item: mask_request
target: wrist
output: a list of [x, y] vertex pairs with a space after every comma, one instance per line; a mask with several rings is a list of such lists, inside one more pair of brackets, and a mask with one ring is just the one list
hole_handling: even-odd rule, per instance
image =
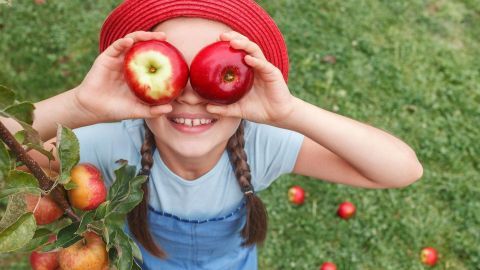
[[292, 96], [289, 106], [286, 106], [286, 108], [282, 117], [278, 118], [278, 120], [272, 121], [271, 125], [281, 128], [287, 129], [294, 130], [295, 126], [296, 122], [297, 124], [299, 120], [299, 112], [301, 112], [302, 105], [303, 106], [305, 106], [305, 102], [302, 100], [294, 96]]

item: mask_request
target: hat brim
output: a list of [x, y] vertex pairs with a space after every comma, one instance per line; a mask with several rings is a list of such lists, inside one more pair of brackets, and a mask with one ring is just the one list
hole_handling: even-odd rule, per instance
[[265, 10], [252, 0], [230, 0], [226, 1], [212, 0], [148, 0], [144, 1], [134, 0], [126, 0], [109, 14], [102, 27], [100, 35], [99, 48], [101, 53], [115, 41], [134, 31], [148, 31], [158, 24], [169, 19], [177, 17], [198, 17], [218, 21], [227, 25], [236, 31], [244, 35], [260, 46], [267, 60], [277, 67], [282, 73], [286, 82], [288, 79], [289, 63], [287, 47], [283, 37], [279, 29], [274, 21]]

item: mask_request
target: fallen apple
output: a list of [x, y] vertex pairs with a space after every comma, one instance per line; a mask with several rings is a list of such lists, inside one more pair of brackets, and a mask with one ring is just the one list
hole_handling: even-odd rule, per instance
[[87, 163], [82, 163], [75, 166], [71, 171], [71, 181], [76, 184], [76, 187], [68, 191], [68, 197], [72, 206], [78, 209], [86, 211], [95, 209], [106, 200], [107, 190], [103, 181], [101, 173], [94, 165]]
[[301, 205], [304, 203], [305, 197], [305, 192], [303, 188], [299, 186], [292, 186], [288, 191], [288, 198], [290, 202], [296, 205]]
[[182, 54], [172, 45], [166, 41], [152, 40], [147, 41], [141, 41], [134, 44], [128, 51], [125, 56], [124, 63], [124, 75], [127, 84], [136, 96], [145, 102], [154, 105], [167, 104], [181, 94], [188, 81], [188, 66]]
[[57, 220], [62, 216], [64, 211], [58, 206], [52, 198], [48, 195], [40, 197], [39, 195], [25, 194], [25, 200], [28, 212], [33, 212], [35, 220], [37, 225], [44, 225], [49, 224]]
[[326, 262], [322, 264], [319, 270], [337, 270], [337, 268], [335, 264], [331, 262]]
[[438, 253], [436, 249], [432, 247], [426, 247], [421, 250], [421, 262], [426, 265], [430, 266], [434, 266], [437, 262], [438, 258]]
[[[49, 252], [45, 252], [33, 251], [30, 256], [30, 263], [33, 270], [54, 270], [58, 269], [59, 265], [58, 258], [58, 252], [54, 251]], [[52, 243], [56, 240], [56, 236], [52, 234], [49, 238], [49, 239], [48, 243]]]
[[350, 202], [347, 201], [340, 204], [337, 211], [337, 215], [342, 218], [344, 219], [348, 219], [352, 217], [355, 213], [356, 209], [354, 204]]
[[72, 245], [59, 251], [58, 256], [58, 260], [60, 265], [60, 269], [67, 270], [104, 270], [108, 264], [108, 255], [106, 249], [106, 245], [100, 236], [92, 232], [88, 232], [84, 234], [84, 238]]
[[246, 52], [242, 50], [238, 50], [231, 47], [229, 42], [225, 41], [218, 41], [202, 49], [193, 60], [190, 67], [190, 82], [194, 90], [202, 97], [216, 103], [225, 104], [231, 104], [241, 99], [252, 87], [254, 79], [254, 74], [253, 69], [246, 64], [244, 60]]

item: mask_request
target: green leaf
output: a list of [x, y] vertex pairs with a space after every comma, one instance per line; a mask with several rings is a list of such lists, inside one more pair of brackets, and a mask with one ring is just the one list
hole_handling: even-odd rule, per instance
[[82, 239], [82, 237], [74, 233], [78, 230], [80, 224], [79, 222], [75, 222], [63, 228], [58, 232], [57, 237], [57, 241], [42, 248], [42, 251], [45, 252], [53, 250], [61, 247], [65, 248], [73, 244]]
[[[78, 187], [79, 186], [75, 183], [69, 180], [66, 184], [63, 185], [64, 189], [69, 190], [73, 189]], [[69, 178], [70, 180], [70, 177]]]
[[142, 201], [143, 195], [143, 191], [141, 188], [142, 184], [146, 181], [147, 177], [145, 176], [137, 176], [128, 182], [127, 185], [128, 189], [123, 192], [118, 194], [116, 198], [112, 202], [109, 208], [109, 212], [114, 212], [118, 214], [126, 214], [129, 212], [137, 205]]
[[6, 108], [5, 108], [4, 112], [7, 116], [31, 125], [32, 125], [33, 121], [33, 112], [35, 108], [32, 102], [21, 102], [20, 103], [14, 104]]
[[25, 138], [24, 139], [24, 143], [31, 143], [37, 145], [43, 145], [43, 143], [38, 132], [30, 125], [24, 122], [20, 121], [17, 122], [22, 126], [24, 133]]
[[52, 152], [52, 151], [53, 150], [49, 151], [43, 148], [43, 146], [31, 143], [26, 143], [25, 145], [28, 149], [27, 148], [27, 152], [33, 149], [40, 153], [49, 159], [49, 161], [51, 161], [55, 160], [55, 158]]
[[78, 140], [73, 131], [68, 128], [59, 125], [57, 135], [57, 139], [58, 153], [60, 161], [61, 167], [61, 175], [59, 183], [64, 184], [68, 182], [70, 178], [70, 172], [75, 165], [79, 162], [79, 144]]
[[15, 93], [10, 89], [2, 85], [0, 85], [0, 110], [4, 110], [7, 107], [13, 104], [15, 100]]
[[39, 247], [43, 245], [48, 242], [49, 238], [52, 234], [53, 232], [47, 229], [41, 228], [36, 231], [33, 237], [28, 243], [28, 244], [23, 247], [20, 251], [23, 252], [30, 252], [35, 250]]
[[22, 171], [12, 170], [6, 180], [5, 185], [0, 192], [0, 199], [17, 193], [32, 193], [39, 194], [43, 191], [38, 187], [38, 180], [32, 175], [28, 173]]
[[2, 142], [0, 142], [0, 183], [4, 180], [11, 168], [10, 156], [7, 149], [5, 144]]
[[92, 223], [94, 219], [95, 213], [94, 211], [87, 211], [89, 212], [85, 212], [81, 218], [80, 224], [76, 232], [74, 232], [78, 235], [82, 235], [88, 228], [88, 224]]
[[116, 233], [114, 241], [114, 246], [117, 253], [117, 256], [114, 262], [114, 264], [117, 268], [119, 270], [129, 270], [132, 268], [133, 262], [133, 253], [132, 248], [129, 241], [129, 237], [125, 234], [123, 230], [117, 230]]
[[14, 134], [15, 139], [21, 144], [25, 144], [24, 143], [26, 135], [24, 130], [22, 130], [18, 131], [18, 132]]
[[36, 227], [35, 219], [32, 213], [26, 213], [19, 218], [13, 225], [9, 227], [5, 230], [0, 233], [0, 252], [11, 252], [19, 249], [26, 245], [33, 237], [35, 233]]
[[140, 261], [143, 261], [142, 255], [140, 249], [133, 239], [129, 237], [128, 236], [129, 243], [130, 243], [133, 254], [134, 257]]
[[107, 200], [98, 206], [95, 210], [95, 219], [98, 220], [105, 218], [105, 217], [107, 213], [107, 208], [110, 203], [111, 202]]
[[26, 201], [25, 203], [24, 195], [22, 194], [15, 194], [17, 195], [13, 195], [8, 198], [8, 202], [6, 210], [1, 220], [0, 221], [0, 232], [1, 232], [16, 222], [21, 216], [27, 212]]
[[115, 200], [119, 200], [119, 198], [124, 196], [128, 191], [129, 187], [128, 183], [131, 179], [135, 177], [136, 173], [136, 169], [135, 166], [130, 166], [125, 163], [123, 163], [118, 169], [114, 171], [115, 175], [115, 180], [111, 186], [108, 193], [107, 200], [113, 201]]

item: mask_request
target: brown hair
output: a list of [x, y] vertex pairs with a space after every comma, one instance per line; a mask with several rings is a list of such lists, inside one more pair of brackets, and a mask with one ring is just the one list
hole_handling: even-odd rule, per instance
[[[245, 195], [246, 199], [246, 208], [247, 212], [246, 223], [241, 233], [244, 239], [243, 246], [250, 246], [256, 244], [261, 244], [265, 241], [267, 230], [267, 212], [265, 207], [261, 200], [257, 197], [251, 183], [251, 177], [250, 168], [247, 161], [247, 157], [244, 148], [245, 143], [244, 136], [244, 120], [242, 120], [239, 127], [236, 132], [229, 140], [227, 145], [230, 161], [234, 169], [235, 175], [242, 191]], [[148, 180], [142, 187], [144, 194], [142, 202], [133, 209], [128, 215], [128, 222], [130, 230], [143, 247], [153, 255], [161, 258], [165, 258], [166, 254], [153, 239], [150, 233], [149, 226], [147, 221], [148, 199]], [[145, 123], [145, 138], [141, 150], [142, 159], [141, 160], [141, 170], [139, 174], [149, 176], [151, 168], [153, 164], [153, 150], [155, 147], [155, 142], [153, 134]]]

